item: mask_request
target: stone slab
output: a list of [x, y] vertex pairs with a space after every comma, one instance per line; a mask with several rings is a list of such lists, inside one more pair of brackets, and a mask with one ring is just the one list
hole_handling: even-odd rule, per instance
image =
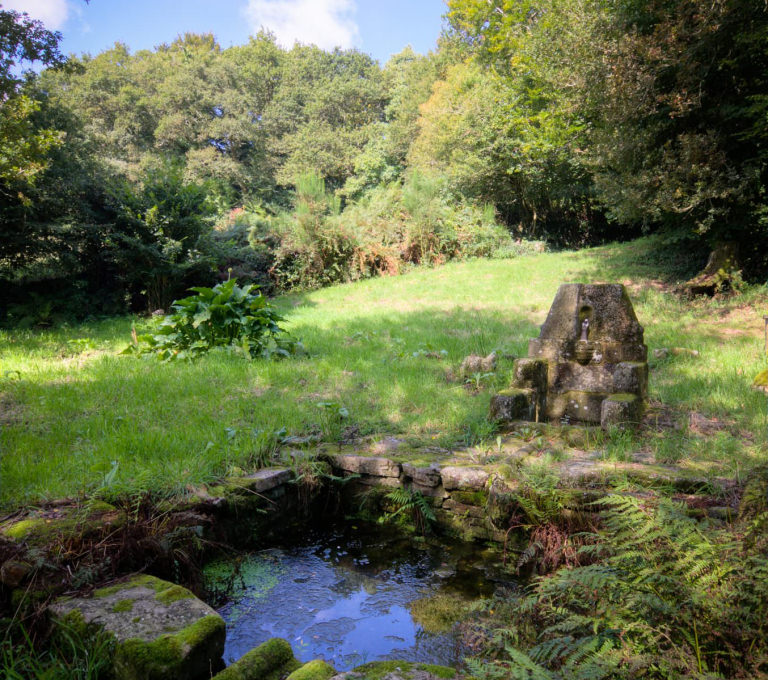
[[280, 486], [290, 481], [292, 477], [291, 470], [286, 468], [265, 468], [246, 476], [242, 479], [248, 480], [247, 485], [248, 489], [257, 493], [264, 493]]
[[330, 455], [331, 465], [335, 468], [349, 472], [359, 474], [371, 475], [381, 477], [391, 477], [396, 478], [400, 476], [401, 472], [401, 468], [400, 464], [387, 458], [379, 457], [371, 457], [347, 454]]
[[61, 598], [48, 607], [54, 626], [63, 622], [70, 625], [85, 625], [92, 630], [99, 630], [115, 637], [114, 672], [116, 680], [202, 680], [210, 677], [212, 669], [220, 667], [224, 649], [225, 623], [215, 611], [184, 588], [151, 576], [141, 575], [119, 584], [95, 591], [92, 597]]
[[448, 491], [457, 490], [480, 490], [484, 489], [490, 476], [489, 473], [482, 469], [468, 467], [448, 466], [442, 468], [441, 473], [444, 488]]
[[402, 469], [403, 475], [420, 486], [433, 487], [438, 487], [441, 483], [441, 477], [439, 465], [434, 464], [427, 467], [418, 467], [409, 463], [402, 463]]

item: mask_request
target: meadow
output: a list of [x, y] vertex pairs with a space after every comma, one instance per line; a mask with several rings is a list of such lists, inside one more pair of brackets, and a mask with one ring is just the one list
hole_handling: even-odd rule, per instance
[[[601, 443], [607, 456], [626, 456], [628, 450], [644, 450], [659, 463], [674, 463], [709, 474], [739, 479], [768, 458], [766, 396], [751, 389], [752, 378], [765, 366], [762, 317], [768, 305], [766, 287], [748, 287], [739, 296], [690, 300], [675, 295], [673, 283], [661, 273], [674, 269], [658, 239], [649, 238], [574, 252], [544, 253], [510, 259], [478, 259], [431, 268], [420, 267], [400, 276], [379, 278], [276, 298], [288, 331], [303, 342], [307, 355], [280, 361], [249, 360], [232, 353], [212, 353], [195, 362], [161, 363], [153, 357], [121, 356], [134, 328], [140, 333], [149, 319], [123, 317], [45, 330], [0, 330], [0, 508], [4, 511], [57, 498], [92, 495], [110, 498], [149, 494], [156, 498], [180, 494], [238, 469], [254, 469], [276, 452], [282, 436], [405, 438], [413, 447], [436, 446], [447, 448], [490, 445], [497, 435], [487, 416], [491, 393], [508, 383], [513, 357], [525, 356], [529, 338], [536, 336], [559, 284], [566, 282], [620, 282], [626, 284], [649, 346], [651, 414], [660, 414], [669, 427]], [[460, 377], [458, 368], [465, 355], [498, 352], [498, 366], [492, 374]], [[651, 350], [663, 347], [696, 350], [699, 356], [684, 353], [656, 359]], [[349, 414], [338, 423], [330, 422], [341, 413]]]

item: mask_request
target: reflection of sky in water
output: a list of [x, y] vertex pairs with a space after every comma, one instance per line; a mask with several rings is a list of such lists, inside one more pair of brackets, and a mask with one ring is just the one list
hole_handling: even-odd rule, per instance
[[[247, 591], [241, 600], [225, 604], [219, 611], [227, 622], [227, 638], [224, 659], [229, 664], [271, 637], [281, 637], [290, 641], [298, 659], [303, 662], [322, 657], [340, 671], [370, 661], [390, 658], [453, 665], [463, 656], [452, 633], [427, 634], [413, 620], [406, 604], [436, 592], [442, 584], [433, 571], [443, 563], [436, 551], [411, 550], [406, 558], [393, 556], [393, 551], [379, 550], [371, 554], [359, 544], [347, 552], [338, 545], [328, 548], [328, 542], [284, 551], [273, 550], [257, 554], [253, 559], [270, 561], [278, 578], [271, 581], [267, 592], [257, 586]], [[330, 536], [325, 539], [337, 542], [339, 537]]]

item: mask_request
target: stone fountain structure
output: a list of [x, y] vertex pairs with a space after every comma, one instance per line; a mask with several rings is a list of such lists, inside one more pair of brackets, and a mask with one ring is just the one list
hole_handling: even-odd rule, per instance
[[563, 284], [559, 288], [538, 338], [529, 340], [529, 356], [515, 361], [511, 388], [495, 395], [491, 402], [491, 418], [496, 421], [509, 422], [524, 420], [599, 423], [603, 426], [637, 424], [642, 418], [648, 383], [647, 349], [643, 340], [643, 328], [639, 323], [625, 288], [620, 284]]

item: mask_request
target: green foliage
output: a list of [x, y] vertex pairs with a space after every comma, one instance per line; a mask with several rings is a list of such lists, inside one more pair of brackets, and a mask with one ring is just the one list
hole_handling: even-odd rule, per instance
[[383, 523], [398, 519], [402, 521], [406, 519], [417, 532], [421, 534], [427, 533], [436, 519], [435, 515], [429, 500], [423, 496], [421, 492], [403, 487], [397, 487], [386, 495], [386, 500], [394, 506], [393, 510], [384, 514], [379, 521]]
[[327, 441], [334, 442], [340, 442], [342, 438], [344, 424], [349, 417], [349, 410], [339, 402], [318, 402], [316, 405], [320, 412], [321, 421], [320, 425], [323, 436]]
[[535, 582], [527, 594], [516, 596], [503, 609], [510, 618], [496, 632], [493, 645], [495, 660], [474, 661], [470, 667], [479, 678], [531, 678], [597, 678], [754, 677], [763, 662], [765, 651], [764, 629], [768, 604], [765, 576], [768, 564], [764, 555], [739, 541], [727, 531], [713, 532], [687, 516], [682, 505], [662, 499], [655, 508], [629, 496], [611, 496], [601, 501], [603, 526], [596, 544], [582, 548], [597, 563], [560, 570]]
[[20, 623], [15, 622], [7, 628], [0, 642], [0, 675], [7, 680], [95, 680], [106, 677], [111, 669], [115, 644], [114, 637], [104, 633], [98, 634], [85, 630], [82, 626], [61, 622], [45, 650], [37, 649], [29, 635]]
[[196, 358], [216, 348], [225, 348], [236, 351], [249, 358], [266, 357], [287, 357], [296, 352], [297, 343], [281, 329], [278, 323], [283, 320], [270, 303], [251, 285], [239, 287], [234, 278], [213, 288], [197, 287], [191, 289], [197, 294], [175, 301], [172, 306], [173, 313], [165, 317], [151, 334], [138, 335], [127, 351], [153, 354], [165, 361]]

